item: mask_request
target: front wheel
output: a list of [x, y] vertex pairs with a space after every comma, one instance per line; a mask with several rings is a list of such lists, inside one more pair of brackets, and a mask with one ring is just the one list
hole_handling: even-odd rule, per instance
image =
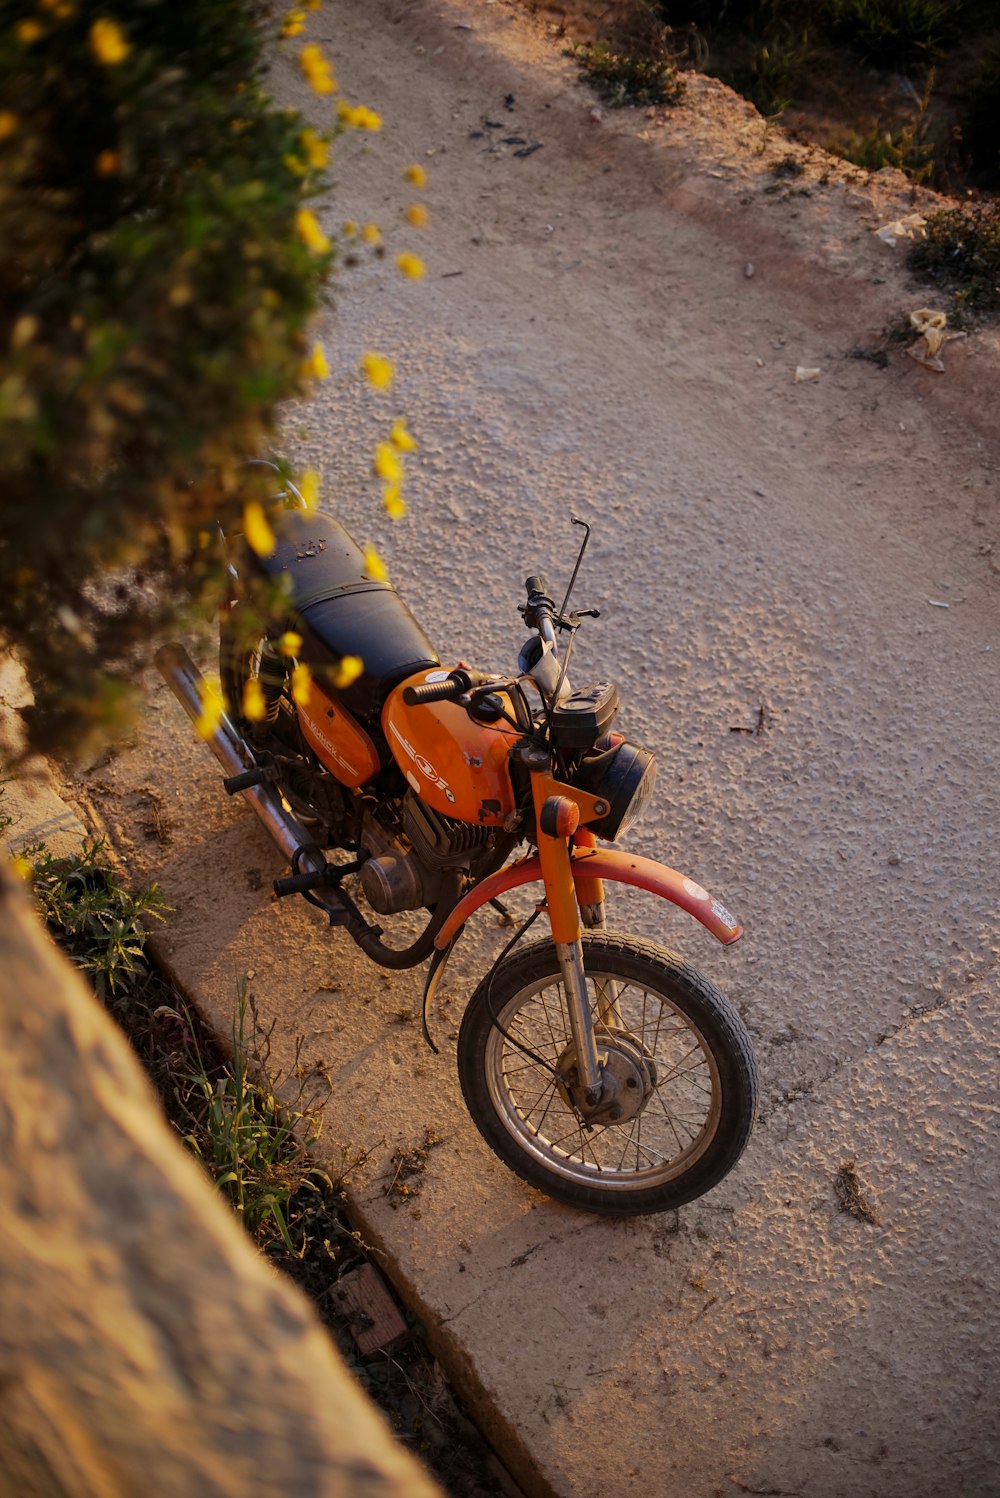
[[601, 1063], [621, 1101], [588, 1124], [573, 1104], [574, 1055], [558, 958], [551, 941], [533, 944], [509, 956], [476, 990], [464, 1015], [458, 1042], [458, 1070], [467, 1108], [484, 1139], [507, 1166], [547, 1195], [580, 1209], [622, 1217], [677, 1208], [715, 1186], [737, 1162], [749, 1138], [757, 1105], [758, 1079], [750, 1041], [741, 1020], [721, 993], [674, 954], [653, 943], [602, 933], [583, 936], [584, 963]]

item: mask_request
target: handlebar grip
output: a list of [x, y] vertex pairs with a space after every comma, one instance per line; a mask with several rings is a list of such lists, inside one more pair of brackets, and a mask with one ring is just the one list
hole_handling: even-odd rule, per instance
[[529, 576], [525, 581], [525, 588], [529, 598], [533, 595], [539, 595], [548, 596], [549, 592], [549, 586], [547, 580], [541, 575]]
[[442, 682], [427, 682], [417, 685], [404, 687], [402, 695], [404, 703], [410, 706], [458, 698], [466, 689], [464, 684], [450, 677]]

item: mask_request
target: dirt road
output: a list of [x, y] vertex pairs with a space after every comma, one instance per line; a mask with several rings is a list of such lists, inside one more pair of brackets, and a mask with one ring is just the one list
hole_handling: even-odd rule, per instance
[[[659, 751], [661, 787], [635, 843], [718, 891], [747, 922], [745, 942], [724, 953], [691, 924], [639, 901], [617, 904], [614, 922], [676, 944], [736, 1000], [755, 1035], [766, 1110], [739, 1170], [709, 1197], [669, 1219], [603, 1222], [554, 1207], [510, 1177], [480, 1143], [459, 1102], [451, 1044], [469, 980], [498, 942], [489, 920], [464, 944], [435, 1024], [444, 1053], [433, 1059], [418, 1038], [419, 975], [380, 976], [306, 909], [267, 898], [277, 863], [253, 818], [218, 795], [216, 772], [163, 689], [155, 690], [144, 742], [90, 778], [138, 874], [158, 876], [176, 910], [167, 942], [180, 973], [224, 1021], [239, 973], [251, 968], [260, 1002], [331, 1083], [325, 1138], [333, 1156], [374, 1149], [354, 1188], [357, 1209], [469, 1400], [529, 1492], [586, 1498], [599, 1491], [687, 1498], [754, 1492], [883, 1498], [998, 1494], [996, 1251], [998, 1069], [996, 669], [1000, 655], [998, 349], [991, 333], [947, 345], [944, 375], [922, 369], [891, 343], [887, 368], [871, 360], [886, 326], [929, 301], [873, 229], [914, 206], [899, 178], [862, 176], [788, 146], [741, 102], [704, 80], [675, 113], [603, 115], [551, 38], [506, 4], [340, 0], [311, 21], [348, 96], [378, 108], [385, 128], [342, 149], [325, 221], [379, 222], [391, 254], [345, 275], [324, 334], [334, 374], [288, 424], [288, 448], [322, 474], [324, 498], [359, 536], [372, 539], [442, 653], [506, 670], [523, 638], [515, 609], [529, 571], [569, 576], [575, 512], [595, 525], [577, 601], [603, 610], [578, 641], [576, 672], [619, 681], [625, 731]], [[409, 465], [410, 517], [394, 526], [380, 513], [370, 451], [402, 413], [422, 443]], [[395, 1211], [383, 1184], [391, 1150], [420, 1142], [428, 1125], [438, 1136], [416, 1201]], [[428, 228], [406, 225], [404, 166], [427, 167]], [[834, 1178], [852, 1161], [878, 1222], [841, 1211]], [[374, 395], [357, 371], [370, 347], [396, 361], [392, 393]], [[173, 828], [166, 846], [142, 835], [148, 788], [163, 797]], [[321, 120], [321, 106], [282, 62], [274, 87]], [[429, 274], [412, 283], [390, 269], [396, 250], [420, 250]]]

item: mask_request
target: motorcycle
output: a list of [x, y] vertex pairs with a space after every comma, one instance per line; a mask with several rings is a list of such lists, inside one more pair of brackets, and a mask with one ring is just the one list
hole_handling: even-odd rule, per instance
[[[667, 948], [607, 928], [605, 884], [635, 886], [689, 913], [723, 944], [735, 943], [743, 929], [721, 901], [676, 870], [613, 847], [635, 823], [654, 792], [655, 756], [614, 730], [620, 694], [610, 682], [572, 688], [567, 671], [578, 629], [597, 609], [568, 609], [591, 531], [586, 531], [566, 594], [558, 609], [543, 576], [530, 576], [520, 611], [529, 634], [512, 675], [487, 674], [463, 664], [446, 667], [396, 589], [372, 575], [364, 554], [336, 518], [305, 506], [290, 483], [271, 514], [274, 549], [260, 557], [245, 544], [230, 557], [234, 596], [221, 624], [220, 675], [225, 708], [206, 740], [226, 771], [224, 789], [247, 797], [291, 865], [273, 885], [277, 896], [302, 895], [384, 968], [407, 968], [430, 960], [424, 996], [424, 1034], [434, 1050], [427, 1017], [453, 949], [472, 915], [516, 888], [539, 885], [536, 907], [498, 956], [466, 1005], [457, 1042], [458, 1074], [467, 1108], [484, 1141], [510, 1169], [552, 1198], [586, 1211], [621, 1216], [672, 1210], [711, 1189], [734, 1167], [749, 1139], [757, 1104], [757, 1071], [746, 1027], [719, 990]], [[194, 722], [203, 721], [206, 683], [182, 648], [168, 644], [156, 664]], [[394, 947], [358, 907], [358, 894], [378, 918], [425, 909], [428, 923], [416, 939]], [[262, 630], [245, 584], [263, 579], [284, 602], [277, 626]], [[549, 927], [544, 939], [521, 945], [529, 927], [543, 915]]]

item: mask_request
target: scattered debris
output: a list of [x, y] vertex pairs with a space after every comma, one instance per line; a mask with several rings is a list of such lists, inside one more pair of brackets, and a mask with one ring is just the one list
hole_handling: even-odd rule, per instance
[[873, 1225], [879, 1225], [880, 1219], [864, 1192], [859, 1178], [855, 1161], [849, 1159], [841, 1165], [834, 1179], [834, 1185], [841, 1211]]
[[889, 363], [888, 352], [883, 348], [868, 350], [857, 346], [848, 352], [847, 357], [853, 359], [871, 362], [879, 369], [883, 370], [887, 368]]
[[146, 798], [147, 806], [147, 817], [140, 823], [141, 829], [147, 837], [154, 839], [162, 845], [170, 844], [172, 832], [172, 825], [163, 807], [162, 797], [155, 791], [148, 787], [141, 787], [138, 793]]
[[819, 380], [822, 372], [820, 368], [797, 366], [794, 375], [794, 383], [814, 382]]
[[928, 599], [927, 601], [930, 606], [943, 609], [948, 609], [951, 607], [950, 603], [943, 601], [932, 599]]
[[947, 330], [947, 317], [944, 312], [923, 308], [910, 313], [910, 323], [920, 336], [918, 342], [906, 349], [907, 354], [922, 366], [937, 372], [944, 372], [944, 366], [939, 356], [940, 350], [946, 342], [965, 338], [966, 333]]
[[398, 1206], [400, 1201], [409, 1201], [419, 1194], [422, 1176], [431, 1150], [443, 1142], [443, 1137], [432, 1134], [429, 1128], [425, 1130], [422, 1143], [407, 1150], [398, 1147], [391, 1156], [390, 1163], [393, 1173], [383, 1193], [393, 1199], [391, 1205]]
[[753, 261], [747, 261], [744, 268], [744, 274], [745, 278], [750, 279], [755, 275], [755, 267]]
[[729, 732], [756, 736], [760, 736], [768, 726], [769, 714], [765, 704], [762, 700], [758, 709], [757, 721], [753, 726], [739, 725], [730, 725]]
[[922, 214], [911, 213], [880, 227], [875, 231], [876, 237], [892, 247], [900, 240], [924, 238], [926, 230], [926, 220]]

